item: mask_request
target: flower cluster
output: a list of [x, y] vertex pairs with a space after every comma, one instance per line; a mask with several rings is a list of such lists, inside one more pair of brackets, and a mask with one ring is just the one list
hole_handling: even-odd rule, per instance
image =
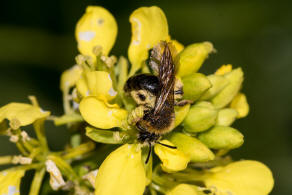
[[[233, 161], [228, 154], [230, 150], [240, 147], [244, 141], [242, 133], [231, 126], [235, 120], [247, 116], [249, 109], [246, 97], [241, 91], [244, 76], [241, 68], [232, 68], [232, 65], [222, 65], [214, 74], [206, 75], [198, 72], [208, 55], [215, 51], [211, 42], [196, 43], [184, 46], [170, 36], [166, 17], [161, 9], [155, 6], [138, 8], [131, 15], [132, 37], [128, 52], [128, 58], [109, 55], [117, 35], [117, 25], [115, 19], [105, 8], [90, 5], [76, 25], [76, 37], [80, 54], [76, 58], [76, 65], [62, 73], [60, 87], [63, 93], [64, 115], [60, 117], [50, 116], [50, 112], [43, 111], [34, 97], [30, 97], [32, 104], [11, 103], [0, 108], [0, 132], [10, 137], [20, 150], [21, 155], [0, 157], [0, 164], [18, 164], [20, 165], [0, 172], [0, 194], [19, 194], [20, 181], [26, 170], [35, 169], [35, 175], [31, 186], [30, 195], [38, 194], [46, 172], [50, 174], [49, 183], [51, 190], [63, 190], [75, 194], [112, 195], [110, 194], [137, 195], [147, 194], [190, 195], [219, 194], [226, 195], [268, 195], [273, 187], [273, 179], [271, 171], [262, 163], [250, 160]], [[144, 163], [148, 157], [149, 147], [137, 140], [138, 130], [130, 121], [138, 115], [143, 116], [143, 112], [137, 113], [137, 106], [133, 99], [124, 92], [124, 85], [131, 76], [140, 73], [154, 73], [149, 63], [150, 53], [161, 46], [162, 41], [172, 45], [171, 52], [175, 68], [175, 79], [181, 82], [184, 94], [182, 98], [189, 101], [183, 106], [175, 106], [174, 111], [175, 117], [174, 126], [169, 133], [162, 135], [159, 144], [154, 144], [154, 152], [150, 154], [150, 162]], [[53, 120], [56, 125], [66, 125], [73, 133], [70, 144], [64, 151], [54, 152], [49, 149], [44, 132], [44, 124], [45, 120]], [[23, 127], [33, 124], [37, 138], [29, 137]]]

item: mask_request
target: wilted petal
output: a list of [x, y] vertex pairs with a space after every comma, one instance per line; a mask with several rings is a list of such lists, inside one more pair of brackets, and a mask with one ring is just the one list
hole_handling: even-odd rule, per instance
[[162, 10], [159, 7], [153, 6], [151, 7], [142, 7], [136, 10], [132, 13], [130, 17], [130, 21], [132, 26], [132, 35], [131, 42], [129, 47], [128, 52], [129, 59], [132, 65], [132, 69], [131, 70], [130, 75], [132, 75], [139, 69], [140, 69], [143, 63], [148, 57], [148, 50], [152, 48], [161, 41], [169, 39], [168, 31], [168, 27], [167, 20]]
[[89, 96], [82, 99], [82, 100], [79, 107], [81, 114], [85, 121], [89, 123], [91, 125], [98, 128], [107, 129], [115, 127], [122, 127], [122, 126], [126, 119], [128, 114], [126, 110], [120, 108], [116, 105], [110, 105], [106, 104], [102, 101], [93, 96]]
[[20, 195], [20, 186], [21, 178], [24, 176], [25, 172], [24, 170], [5, 170], [0, 172], [0, 194], [3, 195]]
[[[184, 170], [187, 166], [190, 160], [190, 157], [183, 152], [177, 149], [170, 148], [159, 144], [155, 144], [154, 150], [162, 162], [162, 169], [167, 172], [172, 172]], [[170, 146], [174, 146], [172, 143], [166, 140], [164, 140], [160, 142], [162, 143]]]
[[257, 161], [247, 160], [240, 161], [231, 163], [224, 167], [220, 168], [214, 168], [208, 177], [206, 177], [205, 183], [207, 187], [213, 188], [215, 187], [217, 191], [223, 193], [237, 195], [266, 195], [270, 193], [273, 187], [274, 183], [273, 177], [271, 172], [267, 166], [262, 163]]
[[96, 178], [95, 187], [95, 195], [112, 195], [116, 194], [123, 195], [142, 195], [146, 184], [146, 179], [145, 170], [142, 163], [141, 158], [141, 149], [134, 145], [125, 144], [114, 151], [106, 158], [100, 167]]
[[113, 46], [116, 39], [117, 31], [117, 24], [112, 14], [108, 11], [102, 7], [96, 6], [88, 6], [85, 13], [78, 22], [76, 28], [75, 34], [78, 44], [78, 48], [81, 54], [90, 56], [94, 56], [92, 51], [95, 46], [102, 46], [102, 51], [104, 55], [108, 55], [108, 54]]

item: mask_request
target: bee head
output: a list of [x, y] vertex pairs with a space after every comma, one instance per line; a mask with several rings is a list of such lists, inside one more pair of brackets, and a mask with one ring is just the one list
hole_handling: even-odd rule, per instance
[[153, 107], [155, 103], [156, 97], [159, 93], [161, 89], [160, 83], [157, 77], [153, 75], [149, 74], [140, 74], [131, 77], [128, 79], [124, 87], [124, 91], [127, 93], [131, 94], [132, 98], [135, 100], [137, 104], [142, 105], [147, 105], [151, 107]]

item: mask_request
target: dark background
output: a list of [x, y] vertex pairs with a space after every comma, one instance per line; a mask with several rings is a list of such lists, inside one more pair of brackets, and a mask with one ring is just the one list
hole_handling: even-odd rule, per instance
[[[248, 1], [239, 0], [235, 1], [213, 1], [209, 0], [199, 1], [184, 0], [170, 1], [157, 1], [149, 0], [145, 1], [81, 0], [16, 0], [0, 2], [0, 107], [12, 101], [28, 102], [27, 95], [36, 95], [43, 108], [51, 111], [56, 115], [62, 114], [62, 105], [61, 94], [59, 90], [59, 79], [61, 72], [74, 64], [74, 59], [77, 52], [74, 31], [76, 22], [84, 12], [86, 6], [94, 4], [104, 6], [115, 16], [119, 27], [119, 31], [116, 43], [111, 53], [118, 55], [126, 55], [130, 39], [130, 26], [128, 19], [131, 12], [141, 6], [157, 5], [163, 9], [168, 19], [170, 35], [185, 45], [203, 41], [211, 41], [214, 45], [218, 52], [210, 56], [200, 71], [206, 73], [211, 73], [222, 64], [232, 63], [235, 67], [241, 66], [245, 73], [245, 80], [243, 90], [247, 95], [251, 110], [249, 116], [236, 122], [234, 126], [240, 130], [245, 136], [245, 143], [241, 148], [232, 152], [235, 159], [255, 159], [263, 162], [271, 168], [275, 178], [275, 186], [272, 194], [277, 195], [292, 194], [292, 185], [291, 181], [292, 169], [292, 128], [291, 112], [292, 96], [292, 52], [292, 4], [281, 1], [262, 1], [258, 0]], [[51, 148], [56, 150], [61, 149], [64, 142], [68, 140], [68, 134], [64, 127], [55, 128], [49, 123], [47, 132]], [[16, 148], [4, 137], [0, 137], [0, 155], [7, 155], [16, 152]]]

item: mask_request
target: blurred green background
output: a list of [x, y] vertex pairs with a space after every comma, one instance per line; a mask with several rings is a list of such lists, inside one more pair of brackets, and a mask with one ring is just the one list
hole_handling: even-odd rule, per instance
[[[0, 24], [0, 106], [12, 101], [28, 102], [27, 95], [36, 95], [42, 107], [56, 115], [62, 115], [62, 101], [59, 86], [59, 79], [61, 72], [74, 64], [74, 58], [77, 53], [74, 31], [76, 22], [84, 12], [86, 5], [101, 5], [111, 11], [117, 20], [119, 28], [119, 32], [115, 46], [111, 52], [116, 55], [126, 55], [128, 45], [130, 41], [130, 26], [128, 19], [131, 12], [141, 6], [158, 5], [163, 9], [168, 19], [170, 34], [182, 43], [186, 45], [194, 42], [211, 41], [218, 52], [211, 55], [200, 71], [206, 73], [211, 73], [221, 65], [231, 63], [236, 67], [241, 66], [245, 73], [245, 80], [243, 90], [247, 95], [251, 110], [249, 116], [236, 122], [234, 126], [240, 130], [245, 136], [245, 143], [241, 148], [232, 152], [235, 159], [254, 159], [264, 162], [272, 169], [275, 179], [274, 195], [292, 194], [291, 176], [292, 172], [292, 56], [292, 22], [291, 2], [277, 1], [263, 1], [259, 0], [247, 1], [240, 0], [234, 1], [223, 0], [219, 1], [197, 1], [193, 0], [165, 1], [142, 0], [138, 1], [88, 0], [15, 0], [13, 1], [1, 1]], [[62, 148], [64, 142], [68, 140], [68, 134], [64, 127], [54, 128], [52, 124], [48, 124], [48, 135], [51, 148], [56, 150]], [[16, 148], [8, 141], [7, 137], [0, 137], [0, 156], [16, 152]]]

